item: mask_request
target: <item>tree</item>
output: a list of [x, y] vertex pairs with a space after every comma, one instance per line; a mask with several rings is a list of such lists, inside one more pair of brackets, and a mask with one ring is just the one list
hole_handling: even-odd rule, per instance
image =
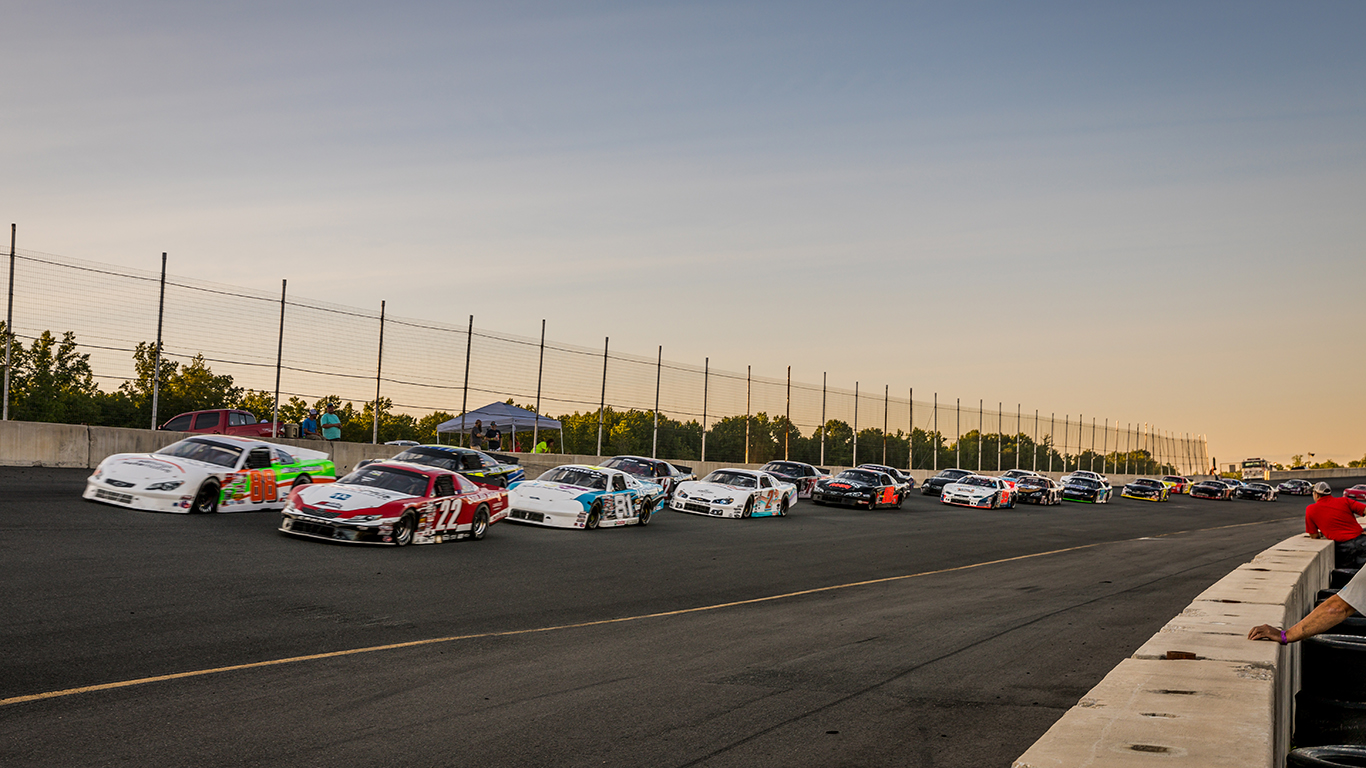
[[89, 362], [89, 354], [79, 354], [73, 332], [65, 332], [59, 343], [49, 331], [44, 331], [26, 351], [16, 338], [12, 348], [11, 397], [11, 417], [18, 420], [65, 423], [90, 423], [98, 421], [101, 411], [98, 398], [100, 393], [94, 382]]

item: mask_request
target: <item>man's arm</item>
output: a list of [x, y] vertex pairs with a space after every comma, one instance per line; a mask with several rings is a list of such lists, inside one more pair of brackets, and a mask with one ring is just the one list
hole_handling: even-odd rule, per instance
[[[1337, 595], [1332, 595], [1298, 623], [1285, 631], [1286, 642], [1296, 642], [1327, 631], [1357, 612], [1344, 600]], [[1269, 625], [1260, 625], [1252, 629], [1247, 636], [1251, 640], [1266, 640], [1279, 641], [1281, 637], [1281, 629]]]

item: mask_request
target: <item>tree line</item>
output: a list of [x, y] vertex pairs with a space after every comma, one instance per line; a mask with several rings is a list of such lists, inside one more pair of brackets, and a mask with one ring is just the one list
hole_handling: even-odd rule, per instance
[[[995, 472], [1017, 467], [1051, 472], [1079, 468], [1111, 473], [1157, 474], [1175, 471], [1145, 450], [1061, 454], [1048, 437], [1036, 442], [1029, 435], [968, 432], [955, 441], [944, 434], [918, 429], [885, 433], [877, 427], [855, 431], [846, 421], [832, 420], [806, 434], [783, 416], [771, 417], [765, 413], [724, 417], [704, 429], [697, 420], [682, 421], [660, 414], [657, 435], [653, 411], [606, 407], [601, 415], [601, 455], [656, 455], [684, 461], [701, 459], [704, 436], [708, 461], [763, 463], [784, 457], [817, 465], [848, 466], [857, 461], [918, 469], [960, 467]], [[157, 367], [154, 343], [142, 342], [133, 350], [134, 377], [105, 392], [95, 382], [88, 355], [80, 352], [72, 331], [58, 338], [47, 330], [26, 347], [17, 337], [12, 346], [10, 416], [15, 420], [139, 428], [150, 427], [153, 375]], [[215, 374], [200, 354], [185, 363], [161, 358], [157, 408], [160, 422], [183, 412], [221, 408], [242, 409], [269, 420], [275, 404], [273, 393], [236, 386], [232, 376]], [[333, 405], [342, 422], [342, 440], [357, 442], [371, 441], [376, 402], [353, 403], [332, 394], [310, 402], [294, 395], [278, 404], [281, 423], [300, 423], [309, 409]], [[391, 399], [379, 398], [379, 441], [451, 442], [451, 435], [437, 435], [436, 426], [456, 415], [442, 410], [420, 418], [394, 411]], [[556, 449], [560, 453], [594, 454], [598, 451], [599, 413], [595, 410], [555, 417], [563, 423], [563, 437]], [[504, 449], [516, 442], [524, 452], [531, 450], [531, 430], [505, 436]]]

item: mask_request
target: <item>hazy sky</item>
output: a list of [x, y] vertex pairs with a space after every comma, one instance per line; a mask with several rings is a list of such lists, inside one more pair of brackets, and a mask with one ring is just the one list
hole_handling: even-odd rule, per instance
[[[1219, 460], [1309, 452], [1343, 461], [1366, 455], [1363, 286], [1366, 282], [1366, 5], [1356, 0], [1301, 3], [823, 3], [77, 2], [9, 0], [0, 25], [0, 218], [19, 223], [20, 248], [153, 270], [166, 250], [176, 273], [275, 291], [283, 277], [299, 295], [368, 307], [386, 299], [391, 312], [536, 336], [543, 317], [553, 338], [593, 347], [610, 334], [614, 348], [722, 367], [819, 382], [873, 386], [1085, 413], [1207, 435]], [[518, 300], [485, 288], [518, 281]]]

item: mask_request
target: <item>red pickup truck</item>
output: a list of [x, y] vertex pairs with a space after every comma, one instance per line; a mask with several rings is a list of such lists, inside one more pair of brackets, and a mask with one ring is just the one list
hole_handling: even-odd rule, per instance
[[173, 417], [162, 425], [159, 429], [170, 431], [236, 435], [254, 437], [268, 437], [272, 434], [270, 422], [260, 423], [251, 412], [240, 410], [220, 409], [184, 413]]

